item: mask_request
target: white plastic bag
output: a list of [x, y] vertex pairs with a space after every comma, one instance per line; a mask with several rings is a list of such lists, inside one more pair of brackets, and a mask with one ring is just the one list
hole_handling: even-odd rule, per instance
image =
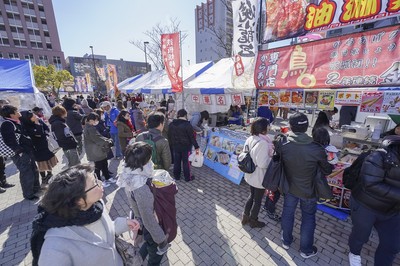
[[199, 153], [194, 152], [190, 155], [189, 160], [191, 161], [191, 165], [194, 167], [201, 167], [203, 166], [204, 158], [203, 154], [200, 150]]

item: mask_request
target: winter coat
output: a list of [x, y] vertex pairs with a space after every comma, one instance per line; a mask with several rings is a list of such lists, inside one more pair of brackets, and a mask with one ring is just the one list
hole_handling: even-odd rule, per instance
[[84, 145], [88, 161], [97, 162], [97, 161], [101, 161], [107, 158], [107, 155], [112, 145], [112, 140], [108, 138], [103, 137], [98, 131], [95, 126], [88, 124], [86, 124], [84, 130]]
[[82, 108], [86, 116], [87, 115], [89, 114], [94, 111], [93, 110], [91, 107], [87, 106], [82, 106]]
[[246, 182], [251, 186], [257, 188], [263, 189], [262, 183], [268, 166], [270, 162], [273, 150], [273, 145], [271, 141], [269, 142], [263, 139], [258, 136], [250, 136], [245, 143], [245, 147], [248, 146], [250, 151], [250, 155], [253, 161], [256, 166], [256, 168], [254, 172], [250, 174], [246, 173], [244, 177]]
[[117, 121], [117, 125], [119, 141], [121, 148], [122, 151], [125, 151], [125, 149], [128, 143], [128, 138], [132, 138], [133, 137], [133, 133], [131, 129], [126, 123], [121, 121]]
[[118, 132], [118, 130], [115, 124], [114, 123], [116, 120], [119, 114], [119, 112], [117, 108], [116, 107], [112, 107], [109, 113], [107, 112], [105, 112], [105, 121], [106, 125], [110, 128], [110, 134], [117, 134]]
[[119, 217], [112, 221], [108, 213], [104, 210], [101, 219], [101, 223], [107, 234], [107, 239], [102, 238], [84, 226], [69, 226], [49, 229], [46, 234], [44, 243], [42, 247], [39, 259], [39, 266], [54, 266], [52, 265], [63, 266], [77, 265], [94, 266], [104, 265], [113, 266], [122, 266], [123, 262], [115, 247], [115, 236], [127, 231], [129, 229], [126, 222], [126, 218]]
[[143, 111], [142, 111], [139, 109], [133, 109], [132, 114], [134, 122], [135, 129], [140, 132], [143, 132], [147, 130], [144, 116]]
[[361, 169], [359, 182], [355, 189], [352, 190], [352, 196], [362, 205], [374, 211], [386, 214], [400, 213], [400, 155], [398, 152], [398, 148], [400, 144], [400, 136], [398, 143], [386, 147], [386, 150], [372, 152], [365, 160]]
[[108, 138], [112, 138], [111, 137], [109, 130], [106, 126], [104, 121], [103, 120], [99, 120], [99, 122], [97, 126], [96, 124], [96, 128], [100, 134], [104, 137]]
[[[31, 140], [23, 131], [21, 124], [18, 123], [12, 120], [5, 118], [0, 127], [0, 131], [2, 135], [4, 143], [9, 147], [17, 154], [23, 153], [23, 152], [27, 153], [31, 153], [33, 150], [33, 145]], [[16, 136], [16, 134], [20, 134], [20, 138], [18, 142]]]
[[186, 120], [182, 119], [175, 119], [169, 125], [168, 136], [168, 140], [174, 150], [179, 151], [190, 151], [193, 145], [196, 149], [200, 148], [194, 136], [194, 131], [192, 126], [190, 122]]
[[31, 139], [34, 147], [33, 152], [35, 161], [41, 162], [42, 161], [47, 161], [54, 157], [54, 153], [51, 152], [48, 147], [47, 135], [46, 131], [50, 131], [48, 127], [43, 121], [39, 119], [39, 124], [35, 124], [34, 122], [24, 124], [23, 126], [23, 130]]
[[201, 132], [203, 129], [202, 124], [201, 113], [199, 112], [194, 112], [192, 115], [191, 120], [190, 118], [190, 123], [195, 131], [197, 132]]
[[54, 132], [57, 142], [62, 149], [65, 150], [76, 149], [77, 145], [77, 142], [73, 134], [70, 129], [67, 125], [65, 119], [58, 116], [56, 116], [52, 115], [49, 120], [49, 122], [51, 125], [51, 131]]
[[84, 115], [83, 115], [76, 110], [69, 110], [68, 109], [67, 114], [66, 122], [71, 131], [74, 135], [81, 135], [83, 131], [82, 122]]
[[316, 197], [314, 189], [314, 179], [317, 173], [318, 167], [324, 175], [329, 175], [332, 171], [332, 165], [328, 163], [326, 153], [323, 147], [317, 143], [313, 143], [313, 139], [305, 133], [296, 133], [290, 132], [288, 138], [289, 142], [283, 145], [281, 149], [281, 155], [283, 159], [284, 169], [289, 185], [289, 193], [297, 197], [305, 199], [314, 198]]
[[157, 140], [155, 143], [157, 156], [157, 160], [160, 165], [160, 169], [168, 170], [170, 168], [172, 159], [171, 153], [169, 145], [168, 140], [162, 136], [160, 131], [158, 129], [152, 128], [154, 129], [149, 129], [149, 131], [144, 132], [140, 134], [136, 137], [136, 141], [143, 141], [147, 139], [148, 139], [148, 133], [149, 135], [150, 133], [152, 141]]

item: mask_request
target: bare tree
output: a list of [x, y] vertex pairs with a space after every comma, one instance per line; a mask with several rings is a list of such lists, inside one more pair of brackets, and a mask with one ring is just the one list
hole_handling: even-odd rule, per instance
[[[162, 58], [161, 45], [161, 34], [173, 33], [181, 31], [180, 28], [180, 21], [177, 20], [177, 18], [170, 18], [170, 25], [163, 25], [159, 22], [151, 29], [144, 32], [148, 39], [149, 44], [146, 45], [146, 52], [149, 59], [155, 67], [156, 70], [160, 70], [165, 68], [164, 63]], [[144, 40], [131, 40], [130, 43], [144, 52], [145, 49]], [[182, 44], [189, 34], [181, 32], [181, 38]]]

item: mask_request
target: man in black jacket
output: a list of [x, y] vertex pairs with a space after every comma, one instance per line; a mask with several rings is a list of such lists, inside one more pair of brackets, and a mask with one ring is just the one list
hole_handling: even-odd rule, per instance
[[33, 146], [30, 138], [23, 134], [22, 127], [19, 121], [20, 113], [16, 107], [11, 105], [6, 105], [1, 108], [1, 114], [5, 121], [1, 125], [0, 130], [4, 143], [14, 151], [15, 155], [11, 157], [12, 160], [20, 172], [20, 181], [24, 198], [30, 200], [34, 200], [38, 198], [36, 193], [40, 191], [39, 173], [35, 162], [33, 158]]
[[400, 253], [400, 136], [387, 136], [382, 143], [383, 150], [378, 150], [371, 153], [365, 160], [362, 166], [359, 178], [356, 185], [351, 194], [351, 215], [353, 227], [349, 239], [349, 248], [350, 246], [349, 261], [351, 266], [361, 265], [361, 259], [360, 255], [364, 243], [368, 241], [373, 227], [375, 227], [379, 237], [379, 244], [374, 257], [375, 265], [384, 266], [392, 265], [397, 253]]
[[[63, 103], [63, 107], [67, 110], [66, 122], [68, 126], [73, 134], [77, 142], [77, 150], [79, 154], [82, 154], [83, 148], [83, 141], [82, 137], [83, 131], [82, 121], [84, 116], [84, 114], [81, 110], [83, 109], [80, 105], [76, 104], [75, 100], [74, 100], [70, 98], [66, 98]], [[83, 96], [80, 98], [83, 99]]]
[[176, 180], [180, 180], [181, 168], [181, 163], [183, 163], [183, 172], [185, 181], [190, 181], [195, 178], [190, 173], [190, 168], [188, 159], [193, 145], [198, 153], [199, 146], [194, 136], [195, 133], [193, 127], [187, 119], [187, 114], [186, 110], [182, 109], [177, 112], [177, 118], [169, 125], [168, 138], [172, 146], [174, 159], [174, 176]]
[[291, 131], [288, 136], [288, 142], [281, 147], [281, 154], [285, 172], [289, 186], [288, 191], [284, 191], [284, 203], [282, 215], [282, 244], [283, 248], [288, 249], [293, 241], [293, 229], [295, 212], [299, 201], [302, 214], [302, 218], [300, 235], [300, 255], [304, 258], [309, 258], [317, 255], [317, 249], [314, 245], [315, 216], [317, 208], [317, 198], [314, 189], [314, 181], [318, 167], [324, 175], [329, 175], [332, 171], [332, 166], [328, 163], [326, 154], [324, 149], [321, 145], [314, 143], [312, 138], [306, 134], [309, 124], [307, 116], [302, 113], [296, 113], [289, 118], [289, 122]]
[[51, 125], [51, 130], [54, 134], [58, 144], [62, 149], [68, 161], [68, 166], [71, 167], [80, 163], [79, 156], [77, 150], [77, 142], [75, 139], [73, 134], [70, 129], [67, 125], [65, 119], [67, 115], [67, 112], [65, 108], [59, 105], [52, 108], [52, 115], [49, 120], [49, 122]]

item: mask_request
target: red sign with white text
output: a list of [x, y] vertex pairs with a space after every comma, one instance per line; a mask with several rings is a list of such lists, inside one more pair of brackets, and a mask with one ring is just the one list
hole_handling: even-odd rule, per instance
[[398, 48], [400, 32], [400, 25], [360, 33], [347, 35], [336, 38], [274, 49], [259, 51], [254, 74], [254, 81], [258, 89], [313, 88], [367, 87], [372, 86], [391, 86], [400, 85], [400, 49]]
[[162, 34], [161, 39], [162, 55], [166, 71], [168, 75], [171, 82], [172, 88], [172, 92], [182, 92], [183, 86], [182, 79], [178, 75], [180, 68], [180, 52], [179, 37], [179, 33], [174, 33], [172, 34]]

